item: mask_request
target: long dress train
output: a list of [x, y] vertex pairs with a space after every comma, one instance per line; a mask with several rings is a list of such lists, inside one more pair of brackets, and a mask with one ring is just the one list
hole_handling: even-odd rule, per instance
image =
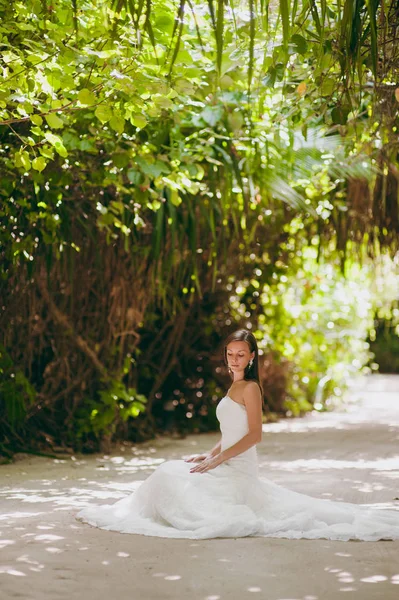
[[[170, 460], [160, 465], [133, 493], [111, 505], [90, 505], [75, 515], [80, 520], [102, 529], [160, 537], [197, 539], [254, 536], [299, 539], [362, 540], [399, 539], [399, 511], [371, 508], [361, 505], [316, 498], [292, 491], [258, 475], [257, 447], [253, 446], [239, 455], [204, 473], [189, 473], [194, 463], [187, 463], [183, 460]], [[227, 395], [218, 404], [216, 413], [219, 421], [222, 435], [222, 450], [232, 446], [248, 432], [247, 410]]]

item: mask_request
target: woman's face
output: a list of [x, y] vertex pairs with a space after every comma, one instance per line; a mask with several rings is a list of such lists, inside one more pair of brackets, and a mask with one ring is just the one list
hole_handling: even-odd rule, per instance
[[255, 352], [250, 352], [249, 346], [247, 342], [243, 341], [232, 341], [227, 345], [226, 350], [227, 360], [229, 368], [233, 371], [243, 371], [249, 363], [249, 360], [255, 356]]

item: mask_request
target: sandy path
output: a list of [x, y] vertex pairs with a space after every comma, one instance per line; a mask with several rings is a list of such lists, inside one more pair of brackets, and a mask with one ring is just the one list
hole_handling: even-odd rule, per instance
[[[261, 598], [268, 600], [335, 600], [340, 598], [393, 600], [399, 598], [399, 542], [341, 542], [256, 538], [200, 540], [171, 540], [103, 531], [75, 522], [74, 513], [88, 502], [106, 503], [123, 496], [165, 459], [176, 458], [210, 448], [218, 438], [213, 433], [177, 441], [162, 439], [107, 457], [100, 455], [55, 460], [35, 457], [0, 467], [0, 599], [36, 600], [81, 599], [88, 600], [118, 599], [147, 600], [241, 600]], [[263, 442], [258, 448], [262, 475], [293, 489], [316, 496], [361, 503], [379, 503], [399, 507], [399, 453], [399, 377], [376, 376], [364, 384], [360, 381], [352, 394], [353, 401], [346, 412], [318, 415], [265, 426]]]

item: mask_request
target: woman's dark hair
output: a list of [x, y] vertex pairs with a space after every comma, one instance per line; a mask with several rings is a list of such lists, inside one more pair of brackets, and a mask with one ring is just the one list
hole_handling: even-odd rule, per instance
[[228, 366], [227, 355], [227, 346], [230, 342], [237, 341], [244, 341], [248, 343], [250, 351], [255, 353], [252, 366], [248, 364], [243, 375], [245, 380], [253, 380], [257, 382], [259, 386], [263, 401], [263, 389], [259, 377], [259, 369], [258, 348], [256, 339], [252, 333], [244, 329], [240, 329], [230, 334], [224, 342], [223, 351], [224, 361], [227, 367]]

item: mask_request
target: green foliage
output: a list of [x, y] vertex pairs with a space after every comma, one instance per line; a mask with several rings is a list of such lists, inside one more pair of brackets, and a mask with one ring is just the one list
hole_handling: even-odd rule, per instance
[[[193, 340], [201, 323], [210, 337], [217, 308], [211, 301], [208, 314], [198, 316], [207, 297], [225, 300], [231, 280], [244, 281], [249, 304], [255, 290], [271, 312], [269, 333], [276, 359], [295, 365], [283, 381], [293, 414], [308, 409], [321, 378], [328, 372], [326, 395], [331, 394], [357, 347], [364, 359], [365, 321], [360, 320], [347, 349], [332, 333], [344, 330], [347, 316], [342, 314], [329, 332], [329, 316], [315, 324], [310, 316], [325, 302], [334, 314], [339, 269], [353, 271], [356, 260], [398, 250], [397, 162], [398, 97], [395, 92], [398, 52], [392, 27], [398, 12], [394, 2], [382, 8], [378, 2], [332, 4], [324, 2], [296, 3], [249, 3], [199, 2], [84, 0], [77, 5], [66, 0], [50, 4], [32, 1], [2, 4], [4, 15], [0, 28], [2, 78], [0, 93], [0, 276], [2, 288], [0, 324], [12, 366], [3, 369], [1, 386], [9, 399], [3, 420], [4, 428], [28, 422], [60, 442], [98, 445], [130, 427], [143, 410], [149, 421], [161, 402], [155, 394], [173, 379], [173, 372], [187, 348], [181, 332], [193, 325]], [[316, 264], [334, 263], [332, 295], [301, 296], [295, 277], [306, 286], [312, 277], [307, 256], [293, 252], [297, 244], [299, 253], [310, 247], [317, 255]], [[293, 289], [303, 310], [303, 320], [296, 324], [287, 304]], [[297, 327], [298, 339], [290, 349], [287, 338], [290, 327]], [[319, 350], [314, 354], [303, 350], [308, 334]], [[312, 267], [324, 281], [327, 277], [321, 266]], [[328, 338], [327, 351], [320, 351], [323, 337]], [[259, 318], [259, 332], [267, 325]]]
[[135, 418], [141, 413], [145, 411], [145, 405], [147, 398], [142, 394], [138, 394], [135, 388], [126, 388], [123, 382], [116, 380], [112, 380], [107, 383], [105, 388], [99, 391], [97, 401], [90, 398], [85, 398], [81, 409], [77, 412], [76, 416], [74, 436], [78, 445], [88, 437], [94, 437], [94, 440], [99, 444], [104, 437], [112, 437], [117, 430], [120, 422], [125, 422], [130, 418]]
[[[250, 2], [250, 21], [235, 13], [225, 14], [223, 2], [209, 3], [209, 13], [196, 4], [186, 13], [184, 1], [180, 6], [184, 19], [172, 29], [164, 26], [175, 19], [175, 6], [171, 3], [151, 2], [151, 11], [144, 14], [129, 3], [118, 2], [110, 14], [105, 0], [94, 7], [89, 0], [79, 5], [79, 26], [69, 1], [64, 0], [49, 8], [32, 2], [15, 4], [2, 28], [4, 80], [2, 84], [0, 108], [0, 132], [5, 151], [0, 158], [2, 203], [17, 202], [15, 227], [23, 232], [25, 241], [10, 239], [7, 227], [10, 210], [5, 209], [2, 242], [13, 265], [22, 260], [33, 262], [40, 242], [63, 249], [70, 245], [71, 198], [82, 195], [92, 203], [107, 190], [118, 197], [117, 204], [97, 203], [97, 227], [106, 231], [108, 242], [121, 236], [135, 239], [135, 231], [145, 226], [148, 210], [157, 212], [167, 195], [176, 208], [192, 196], [211, 213], [232, 211], [244, 237], [247, 233], [248, 211], [268, 207], [272, 199], [312, 212], [317, 204], [316, 194], [337, 201], [347, 175], [365, 178], [372, 184], [382, 140], [389, 144], [397, 124], [397, 102], [393, 96], [389, 121], [377, 114], [380, 103], [374, 92], [373, 76], [391, 84], [391, 71], [371, 74], [370, 67], [386, 49], [377, 45], [376, 13], [379, 3], [367, 3], [354, 15], [350, 2], [345, 2], [341, 11], [312, 2], [309, 11], [299, 5], [279, 4], [279, 23], [273, 43], [264, 49], [264, 30], [275, 24], [276, 14]], [[375, 229], [379, 222], [394, 233], [398, 217], [375, 211], [361, 229], [343, 205], [339, 216], [342, 226], [337, 227], [337, 214], [324, 218], [326, 227], [336, 229], [341, 253], [345, 254], [348, 238], [341, 233], [356, 228], [374, 253], [376, 235], [380, 246], [395, 245], [396, 236]], [[189, 232], [191, 248], [193, 232], [183, 219], [169, 218], [174, 240]], [[310, 196], [302, 182], [312, 181], [321, 168], [329, 180]], [[158, 229], [154, 238], [154, 257], [162, 260], [158, 248], [168, 240]], [[218, 237], [212, 225], [214, 251], [208, 259], [217, 273]], [[130, 29], [133, 20], [135, 30], [145, 29], [138, 45], [132, 44]], [[179, 289], [191, 289], [190, 280], [195, 273], [194, 261]], [[329, 136], [315, 154], [311, 146], [329, 131]], [[371, 49], [365, 42], [364, 33], [370, 27], [373, 33]], [[236, 56], [249, 48], [249, 65]], [[247, 76], [252, 81], [251, 104], [247, 92]], [[227, 232], [229, 225], [224, 214], [221, 223]], [[348, 140], [343, 148], [338, 131]], [[27, 218], [30, 228], [19, 227]], [[192, 214], [204, 208], [193, 206]], [[381, 124], [376, 132], [375, 119]], [[346, 165], [349, 154], [351, 170]]]
[[35, 403], [36, 397], [36, 392], [34, 388], [21, 370], [16, 368], [10, 356], [4, 347], [0, 345], [0, 425], [8, 430], [8, 438], [12, 437], [12, 434], [20, 432], [24, 425], [29, 407]]
[[302, 265], [294, 275], [288, 265], [274, 282], [263, 289], [260, 299], [265, 313], [259, 316], [259, 332], [265, 349], [270, 347], [292, 364], [291, 375], [288, 382], [286, 405], [293, 415], [315, 407], [319, 410], [341, 396], [349, 377], [367, 364], [370, 358], [369, 345], [365, 340], [372, 325], [372, 301], [369, 268], [360, 269], [355, 265], [351, 265], [347, 278], [343, 277], [338, 268], [332, 264], [316, 264], [317, 250], [313, 247], [304, 247]]

